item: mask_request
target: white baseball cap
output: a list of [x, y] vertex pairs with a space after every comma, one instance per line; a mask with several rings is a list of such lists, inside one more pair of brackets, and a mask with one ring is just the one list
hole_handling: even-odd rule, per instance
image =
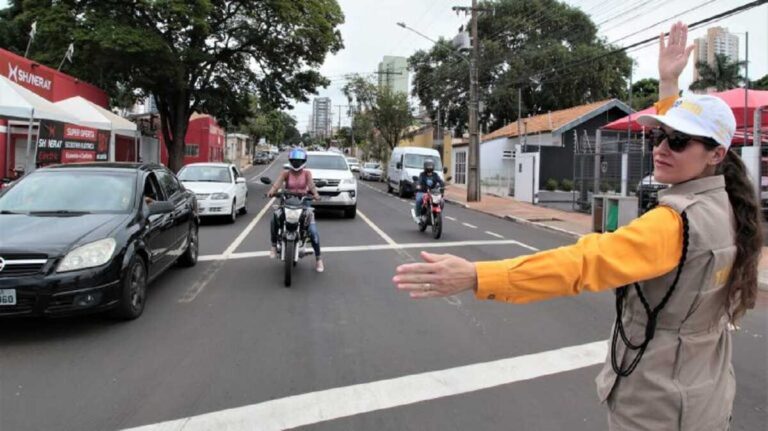
[[729, 150], [736, 128], [736, 121], [731, 108], [720, 98], [708, 95], [687, 95], [676, 100], [671, 108], [663, 115], [642, 115], [637, 118], [638, 123], [647, 127], [658, 127], [664, 125], [687, 135], [710, 138]]

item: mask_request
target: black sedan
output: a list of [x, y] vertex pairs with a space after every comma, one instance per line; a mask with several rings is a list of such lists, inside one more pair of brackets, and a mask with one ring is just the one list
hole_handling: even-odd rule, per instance
[[0, 196], [0, 316], [52, 316], [109, 311], [119, 318], [134, 319], [141, 315], [145, 307], [147, 285], [176, 262], [184, 266], [194, 266], [198, 258], [198, 230], [199, 220], [195, 195], [184, 188], [170, 170], [158, 165], [110, 163], [91, 163], [54, 166], [38, 170], [22, 178]]

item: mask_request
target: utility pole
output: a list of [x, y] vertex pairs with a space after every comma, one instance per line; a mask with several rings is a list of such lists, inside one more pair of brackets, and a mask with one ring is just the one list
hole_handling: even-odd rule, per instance
[[480, 179], [480, 148], [478, 128], [478, 94], [477, 61], [479, 48], [478, 31], [478, 25], [477, 21], [479, 12], [486, 12], [492, 10], [477, 8], [477, 0], [472, 0], [472, 7], [453, 7], [454, 12], [461, 12], [471, 16], [471, 40], [472, 44], [469, 68], [470, 68], [470, 103], [468, 108], [469, 114], [469, 135], [470, 133], [468, 168], [467, 189], [467, 202], [477, 202], [481, 200]]

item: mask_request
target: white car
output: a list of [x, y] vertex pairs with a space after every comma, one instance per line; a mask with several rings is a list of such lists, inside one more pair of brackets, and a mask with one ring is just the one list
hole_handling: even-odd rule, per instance
[[357, 181], [350, 169], [346, 159], [342, 154], [331, 152], [317, 152], [313, 151], [308, 153], [306, 168], [311, 171], [314, 181], [324, 180], [327, 185], [318, 189], [321, 200], [312, 204], [316, 207], [337, 208], [344, 210], [345, 217], [353, 219], [356, 215], [357, 191]]
[[366, 180], [381, 181], [383, 177], [383, 171], [380, 164], [375, 162], [369, 162], [365, 163], [360, 171], [359, 176], [361, 180]]
[[196, 163], [184, 166], [177, 175], [184, 187], [196, 194], [200, 216], [227, 216], [231, 223], [235, 222], [238, 214], [247, 214], [247, 202], [248, 192], [246, 180], [235, 165], [223, 163]]
[[360, 163], [358, 159], [356, 158], [351, 157], [347, 157], [346, 159], [351, 171], [354, 172], [359, 172], [360, 170]]

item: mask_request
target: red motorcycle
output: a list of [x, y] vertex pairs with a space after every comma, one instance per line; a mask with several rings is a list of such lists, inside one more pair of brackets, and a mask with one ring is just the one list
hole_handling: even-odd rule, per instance
[[423, 197], [421, 214], [417, 221], [420, 232], [424, 232], [428, 226], [432, 226], [432, 234], [435, 239], [441, 238], [443, 227], [443, 219], [442, 215], [444, 207], [444, 202], [443, 195], [445, 190], [444, 187], [435, 187], [424, 192]]

